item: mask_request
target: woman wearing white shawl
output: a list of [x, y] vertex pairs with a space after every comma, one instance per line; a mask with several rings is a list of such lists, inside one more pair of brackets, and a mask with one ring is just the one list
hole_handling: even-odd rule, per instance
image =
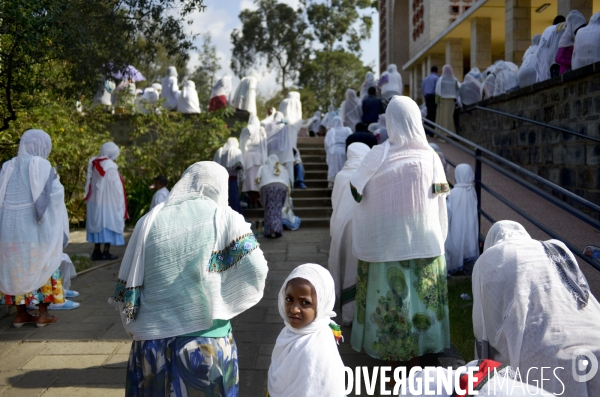
[[314, 115], [304, 124], [303, 128], [306, 128], [309, 132], [311, 137], [315, 136], [318, 134], [321, 123], [321, 112], [319, 111], [315, 111]]
[[532, 239], [521, 225], [512, 221], [500, 221], [493, 225], [485, 240], [484, 251], [477, 262], [473, 274], [473, 327], [479, 358], [490, 358], [512, 366], [522, 374], [529, 374], [529, 383], [541, 379], [539, 367], [551, 367], [555, 372], [544, 383], [544, 388], [553, 393], [568, 396], [600, 396], [600, 377], [596, 376], [587, 381], [576, 381], [573, 376], [582, 372], [579, 366], [581, 359], [576, 359], [582, 349], [600, 359], [600, 334], [594, 331], [600, 321], [600, 305], [590, 291], [589, 286], [573, 255], [563, 243], [557, 240], [539, 241]]
[[342, 169], [336, 176], [331, 199], [333, 210], [330, 222], [330, 234], [332, 238], [329, 253], [328, 268], [332, 275], [335, 283], [336, 298], [341, 301], [342, 313], [342, 325], [351, 325], [354, 317], [358, 259], [352, 253], [352, 216], [358, 205], [354, 200], [348, 187], [350, 179], [370, 150], [368, 146], [358, 141], [348, 146], [347, 160]]
[[463, 270], [466, 274], [471, 274], [472, 269], [475, 262], [479, 256], [479, 230], [477, 206], [477, 198], [473, 184], [474, 178], [474, 174], [470, 165], [466, 164], [460, 164], [456, 167], [454, 175], [456, 182], [447, 199], [448, 223], [448, 235], [445, 242], [445, 251], [448, 273], [453, 274]]
[[505, 93], [517, 87], [518, 85], [518, 80], [517, 73], [513, 69], [509, 63], [504, 61], [499, 61], [496, 65], [494, 74], [495, 73], [496, 78], [495, 83], [494, 97]]
[[158, 91], [153, 87], [146, 87], [141, 95], [136, 100], [137, 110], [141, 113], [146, 114], [153, 113], [157, 112], [156, 105], [158, 103], [160, 96], [160, 91]]
[[296, 148], [297, 142], [298, 134], [302, 126], [302, 105], [300, 99], [300, 93], [292, 91], [288, 93], [288, 97], [280, 103], [279, 111], [281, 112], [289, 127], [290, 141], [292, 148]]
[[536, 67], [537, 55], [541, 38], [540, 34], [533, 35], [532, 44], [526, 51], [523, 57], [523, 61], [518, 74], [518, 82], [520, 88], [525, 87], [536, 83], [537, 75]]
[[567, 15], [566, 22], [565, 31], [559, 42], [558, 49], [555, 57], [555, 61], [560, 67], [559, 73], [562, 74], [571, 69], [572, 59], [574, 48], [574, 43], [579, 29], [586, 26], [587, 20], [578, 10], [573, 10]]
[[289, 175], [285, 167], [281, 165], [277, 156], [272, 154], [267, 159], [264, 165], [260, 167], [256, 181], [256, 183], [260, 189], [260, 195], [261, 203], [264, 208], [264, 236], [272, 238], [281, 237], [283, 232], [282, 216], [282, 212], [284, 205], [289, 205], [288, 199], [291, 186]]
[[600, 12], [594, 14], [590, 19], [589, 24], [579, 30], [575, 39], [572, 63], [572, 68], [575, 69], [591, 64], [595, 63], [600, 61], [600, 40]]
[[338, 116], [334, 106], [329, 104], [328, 111], [321, 121], [321, 125], [325, 127], [327, 131], [328, 130], [332, 127], [333, 119], [334, 117]]
[[379, 115], [379, 125], [378, 129], [374, 132], [374, 134], [377, 139], [378, 144], [381, 144], [388, 140], [388, 135], [386, 123], [385, 118], [385, 113], [383, 113]]
[[[356, 95], [356, 91], [352, 89], [348, 89], [346, 92], [346, 100], [343, 102], [340, 116], [345, 126], [349, 128], [352, 132], [356, 132], [356, 124], [362, 121], [362, 103]], [[332, 128], [334, 128], [333, 123], [334, 123], [332, 119]]]
[[[385, 360], [406, 361], [428, 353], [438, 353], [450, 346], [447, 298], [446, 266], [444, 258], [444, 243], [447, 233], [447, 221], [446, 198], [449, 188], [440, 159], [427, 141], [418, 105], [410, 98], [396, 95], [387, 107], [386, 116], [389, 138], [384, 144], [373, 147], [351, 179], [350, 188], [354, 198], [360, 204], [354, 212], [352, 223], [353, 253], [359, 260], [352, 338], [352, 347], [359, 352], [363, 347], [370, 356]], [[388, 313], [392, 313], [391, 321], [387, 319]]]
[[178, 98], [177, 108], [177, 112], [185, 114], [196, 114], [201, 113], [198, 94], [196, 90], [196, 86], [194, 81], [188, 80], [185, 84]]
[[166, 99], [162, 106], [169, 110], [175, 111], [177, 109], [180, 92], [177, 79], [178, 74], [176, 69], [173, 65], [167, 68], [166, 76], [162, 80], [162, 89], [160, 93], [160, 97]]
[[461, 103], [468, 106], [477, 103], [481, 100], [481, 87], [482, 85], [479, 80], [469, 73], [465, 76], [464, 80], [459, 89], [459, 95], [461, 99]]
[[361, 101], [368, 96], [368, 89], [371, 87], [377, 87], [377, 83], [376, 83], [374, 74], [370, 71], [366, 73], [365, 80], [360, 90], [360, 99]]
[[274, 108], [272, 107], [268, 109], [267, 113], [267, 117], [260, 122], [261, 126], [265, 127], [273, 121], [276, 113], [278, 111]]
[[328, 181], [333, 182], [337, 173], [342, 169], [346, 160], [346, 140], [348, 136], [352, 134], [352, 132], [349, 128], [342, 125], [342, 121], [339, 117], [335, 117], [333, 121], [333, 127], [327, 132], [324, 143], [328, 168]]
[[108, 107], [112, 107], [114, 105], [116, 93], [116, 86], [115, 82], [110, 79], [104, 79], [100, 85], [93, 99], [93, 105], [95, 106], [100, 105]]
[[494, 96], [494, 94], [496, 83], [496, 77], [494, 73], [490, 72], [486, 77], [481, 87], [481, 92], [482, 100], [488, 99]]
[[227, 205], [227, 170], [213, 162], [198, 162], [189, 167], [174, 187], [166, 202], [160, 204], [139, 220], [133, 233], [120, 268], [114, 294], [108, 301], [120, 311], [124, 328], [133, 339], [127, 371], [126, 396], [157, 395], [164, 396], [178, 389], [177, 395], [238, 395], [238, 381], [237, 348], [231, 330], [230, 319], [252, 307], [262, 298], [268, 269], [267, 264], [248, 223]]
[[233, 137], [229, 137], [224, 146], [217, 150], [213, 158], [213, 160], [225, 168], [229, 174], [229, 206], [240, 214], [241, 212], [239, 189], [239, 184], [242, 180], [244, 176], [244, 164], [242, 152], [239, 146], [239, 141]]
[[[102, 145], [99, 156], [91, 158], [88, 163], [87, 178], [85, 188], [85, 200], [87, 205], [86, 218], [87, 241], [95, 244], [92, 260], [113, 260], [119, 257], [109, 253], [110, 245], [125, 245], [123, 234], [126, 219], [129, 219], [126, 196], [123, 180], [118, 171], [118, 167], [115, 161], [120, 153], [118, 146], [112, 142], [107, 142]], [[100, 246], [104, 242], [104, 251], [100, 252]]]
[[232, 106], [237, 109], [244, 110], [252, 114], [256, 114], [257, 110], [256, 105], [256, 99], [257, 79], [253, 77], [244, 77], [241, 81], [236, 90], [232, 99]]
[[259, 189], [255, 181], [259, 170], [266, 160], [268, 156], [267, 149], [267, 138], [265, 130], [261, 125], [257, 117], [251, 113], [247, 127], [242, 130], [240, 137], [240, 147], [242, 152], [244, 165], [244, 178], [242, 188], [242, 192], [248, 194], [249, 208], [256, 208], [258, 205], [258, 193]]
[[380, 88], [381, 94], [382, 99], [389, 100], [395, 95], [402, 95], [403, 90], [402, 77], [398, 72], [396, 64], [390, 64], [387, 69], [387, 71], [382, 74], [378, 84]]
[[558, 50], [559, 41], [564, 33], [566, 24], [563, 22], [547, 27], [542, 34], [537, 54], [536, 70], [537, 74], [537, 83], [551, 78], [551, 68], [555, 61], [555, 57]]
[[[339, 353], [336, 341], [341, 335], [339, 328], [330, 318], [337, 316], [333, 310], [335, 302], [334, 280], [326, 269], [316, 264], [304, 264], [293, 270], [284, 282], [278, 295], [278, 311], [284, 321], [285, 327], [278, 336], [272, 355], [271, 363], [268, 373], [268, 396], [273, 397], [343, 397], [345, 388], [344, 366]], [[297, 308], [295, 302], [287, 303], [295, 297], [290, 296], [288, 285], [297, 280], [308, 286], [316, 296], [316, 302], [311, 300], [310, 307], [316, 307], [315, 320], [301, 328], [295, 328], [290, 322], [290, 318], [296, 315]], [[285, 306], [292, 306], [288, 311]]]
[[[3, 164], [0, 173], [0, 304], [17, 306], [17, 314], [13, 321], [14, 327], [20, 327], [26, 323], [36, 323], [39, 328], [58, 319], [48, 314], [47, 309], [50, 303], [65, 303], [60, 270], [59, 268], [63, 259], [63, 248], [67, 245], [69, 237], [68, 217], [64, 200], [64, 190], [52, 166], [47, 160], [52, 147], [50, 136], [42, 130], [28, 130], [22, 135], [17, 156]], [[33, 317], [26, 312], [26, 305], [39, 305], [40, 317]]]
[[266, 125], [265, 128], [267, 135], [267, 145], [268, 155], [276, 155], [279, 161], [286, 169], [291, 180], [294, 176], [293, 166], [294, 164], [294, 159], [292, 138], [291, 138], [294, 133], [294, 129], [290, 127], [281, 112], [276, 112], [273, 121]]
[[218, 80], [212, 88], [210, 98], [208, 110], [209, 112], [218, 110], [227, 106], [228, 102], [228, 98], [232, 88], [232, 79], [230, 75], [226, 74]]
[[438, 80], [436, 84], [436, 102], [437, 106], [436, 119], [436, 124], [441, 126], [452, 132], [456, 133], [453, 115], [457, 104], [461, 106], [459, 91], [460, 86], [458, 81], [454, 76], [452, 66], [447, 64], [443, 66], [442, 75]]

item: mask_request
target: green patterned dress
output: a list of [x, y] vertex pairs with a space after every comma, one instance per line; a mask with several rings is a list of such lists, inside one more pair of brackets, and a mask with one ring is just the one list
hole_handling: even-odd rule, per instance
[[378, 359], [396, 361], [407, 361], [415, 357], [430, 353], [438, 353], [450, 347], [449, 318], [448, 313], [446, 267], [445, 259], [442, 255], [432, 258], [380, 263], [359, 262], [357, 278], [356, 305], [352, 331], [351, 346], [358, 351], [365, 350], [367, 354]]

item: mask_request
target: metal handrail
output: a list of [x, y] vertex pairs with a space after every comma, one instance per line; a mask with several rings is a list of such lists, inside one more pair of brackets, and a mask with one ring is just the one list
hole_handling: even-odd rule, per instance
[[547, 128], [553, 129], [561, 132], [566, 133], [590, 140], [600, 143], [600, 138], [593, 137], [589, 136], [563, 128], [544, 123], [531, 119], [492, 109], [477, 105], [470, 108], [471, 109], [477, 109], [486, 111], [502, 115], [508, 117], [534, 124]]
[[[563, 201], [558, 199], [522, 178], [499, 166], [496, 162], [501, 163], [527, 175], [546, 186], [562, 193], [564, 189], [542, 178], [458, 135], [424, 118], [424, 128], [429, 132], [443, 138], [449, 138], [435, 129], [443, 132], [459, 141], [476, 148], [472, 150], [450, 138], [447, 142], [475, 158], [475, 190], [477, 195], [479, 224], [481, 226], [481, 215], [493, 224], [495, 220], [481, 208], [482, 198], [481, 193], [482, 189], [522, 216], [552, 238], [563, 241], [570, 250], [595, 269], [600, 271], [600, 265], [584, 255], [579, 249], [520, 208], [482, 182], [482, 163], [486, 165], [536, 194], [542, 198], [564, 210], [598, 230], [600, 230], [600, 222]], [[574, 196], [578, 198], [577, 202], [600, 213], [600, 207], [584, 199], [569, 192]], [[490, 156], [495, 162], [483, 157], [483, 153]], [[480, 232], [479, 240], [484, 241]], [[447, 160], [454, 167], [456, 166]], [[434, 129], [427, 125], [430, 124]]]

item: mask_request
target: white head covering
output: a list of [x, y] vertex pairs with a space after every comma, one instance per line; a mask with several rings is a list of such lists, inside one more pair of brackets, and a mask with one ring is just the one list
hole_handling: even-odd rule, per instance
[[309, 119], [307, 123], [309, 131], [315, 132], [316, 133], [318, 132], [321, 124], [321, 113], [320, 111], [316, 111], [311, 119]]
[[590, 20], [588, 26], [580, 29], [577, 33], [575, 40], [572, 61], [572, 69], [576, 69], [600, 61], [600, 47], [598, 44], [600, 41], [600, 12], [593, 14]]
[[28, 130], [22, 135], [17, 156], [3, 164], [0, 173], [0, 292], [9, 295], [23, 295], [34, 291], [43, 286], [62, 262], [62, 251], [68, 241], [69, 234], [68, 219], [64, 199], [64, 190], [51, 165], [46, 159], [50, 153], [52, 146], [50, 136], [41, 130]]
[[374, 133], [375, 137], [377, 138], [378, 144], [381, 144], [388, 140], [388, 136], [387, 127], [385, 119], [385, 115], [384, 113], [379, 115], [379, 122], [378, 120], [379, 127]]
[[279, 162], [277, 155], [270, 154], [262, 167], [258, 170], [257, 183], [261, 189], [264, 186], [274, 183], [280, 183], [289, 189], [290, 187], [290, 178], [285, 166]]
[[232, 77], [227, 74], [217, 80], [211, 91], [211, 99], [215, 97], [222, 96], [228, 97], [231, 91], [232, 87]]
[[328, 180], [332, 182], [337, 174], [342, 168], [346, 160], [346, 140], [352, 133], [350, 128], [342, 126], [342, 119], [336, 116], [333, 120], [333, 127], [327, 132], [324, 143], [327, 156], [326, 158], [328, 167]]
[[185, 84], [182, 90], [178, 99], [177, 111], [181, 113], [188, 114], [200, 113], [199, 99], [195, 84], [193, 80], [188, 80]]
[[495, 84], [494, 96], [497, 96], [503, 94], [512, 89], [518, 86], [518, 79], [517, 75], [511, 67], [509, 63], [504, 61], [500, 61], [496, 63], [495, 73], [496, 77]]
[[302, 126], [302, 105], [300, 99], [300, 93], [293, 91], [288, 93], [288, 97], [281, 102], [279, 109], [283, 115], [289, 126], [290, 142], [294, 149], [297, 145], [297, 141], [298, 133]]
[[261, 121], [261, 125], [263, 125], [266, 129], [266, 125], [272, 122], [273, 121], [277, 111], [276, 109], [272, 107], [272, 108], [268, 109], [272, 111], [270, 115], [268, 115], [265, 119]]
[[166, 77], [163, 78], [162, 83], [162, 88], [160, 93], [160, 97], [166, 99], [163, 105], [166, 109], [173, 110], [177, 108], [180, 91], [178, 85], [176, 68], [173, 66], [168, 67]]
[[187, 169], [173, 189], [165, 203], [161, 203], [138, 221], [122, 261], [115, 293], [109, 301], [119, 309], [126, 331], [136, 340], [160, 339], [178, 336], [207, 329], [212, 326], [215, 319], [228, 320], [253, 306], [262, 298], [267, 269], [267, 264], [249, 227], [243, 217], [228, 207], [228, 173], [223, 167], [213, 162], [198, 162]]
[[437, 95], [443, 98], [455, 98], [459, 97], [459, 85], [458, 81], [454, 76], [452, 66], [447, 64], [442, 67], [442, 76], [437, 80], [436, 87], [436, 95]]
[[396, 95], [402, 95], [403, 88], [402, 83], [402, 76], [398, 73], [396, 64], [390, 64], [387, 69], [387, 71], [382, 74], [379, 84], [381, 91], [381, 97], [387, 100]]
[[476, 263], [473, 274], [473, 321], [474, 335], [478, 341], [489, 341], [491, 358], [510, 365], [524, 374], [532, 367], [561, 367], [551, 379], [544, 383], [544, 388], [552, 393], [573, 396], [596, 396], [600, 390], [600, 377], [595, 377], [587, 382], [576, 382], [572, 376], [577, 370], [571, 367], [578, 361], [573, 359], [581, 348], [589, 350], [596, 358], [600, 358], [600, 335], [591, 331], [600, 321], [600, 304], [589, 291], [589, 287], [572, 254], [563, 243], [557, 240], [542, 242], [531, 239], [523, 227], [513, 221], [500, 221], [493, 225], [485, 241], [484, 252]]
[[178, 73], [175, 66], [170, 66], [167, 68], [166, 75], [168, 77], [178, 77]]
[[365, 80], [360, 90], [360, 98], [361, 100], [368, 96], [368, 89], [371, 87], [376, 87], [376, 83], [374, 74], [370, 71], [366, 73]]
[[[321, 266], [316, 264], [305, 264], [294, 269], [284, 282], [278, 296], [278, 304], [279, 312], [285, 323], [285, 327], [277, 338], [276, 344], [273, 350], [271, 363], [268, 373], [268, 391], [271, 397], [310, 397], [314, 396], [333, 397], [340, 397], [344, 395], [345, 384], [344, 371], [344, 365], [339, 354], [334, 336], [330, 327], [331, 318], [337, 316], [333, 310], [335, 302], [334, 282], [329, 272]], [[285, 308], [286, 289], [289, 281], [296, 278], [301, 278], [311, 282], [317, 296], [316, 316], [313, 322], [301, 329], [293, 328], [289, 323]]]
[[576, 31], [582, 26], [586, 25], [587, 21], [585, 17], [577, 10], [573, 10], [569, 12], [566, 18], [566, 24], [564, 33], [560, 39], [558, 46], [560, 48], [569, 47], [574, 45]]
[[481, 87], [481, 92], [482, 100], [484, 100], [493, 97], [494, 95], [496, 83], [496, 77], [494, 73], [489, 73], [487, 77], [486, 77], [482, 86]]
[[348, 128], [350, 128], [354, 133], [356, 126], [356, 124], [362, 121], [362, 104], [360, 100], [356, 95], [355, 90], [349, 88], [346, 92], [346, 99], [343, 105], [343, 116], [342, 120]]
[[484, 77], [479, 68], [475, 67], [473, 67], [468, 73], [468, 75], [470, 75], [474, 78], [479, 82], [482, 83]]
[[536, 68], [537, 56], [537, 52], [539, 48], [539, 44], [541, 39], [541, 35], [537, 34], [532, 37], [532, 44], [526, 51], [523, 57], [523, 61], [518, 73], [518, 82], [520, 87], [525, 87], [534, 84], [536, 81], [537, 75]]
[[294, 161], [292, 141], [292, 136], [295, 130], [288, 125], [281, 112], [276, 112], [273, 121], [265, 126], [265, 128], [267, 135], [267, 146], [269, 154], [275, 154], [282, 164]]
[[247, 128], [243, 129], [240, 135], [240, 148], [242, 152], [244, 164], [246, 171], [255, 166], [261, 166], [267, 158], [267, 140], [266, 133], [257, 116], [251, 113], [250, 116]]
[[221, 165], [227, 169], [232, 170], [239, 167], [244, 167], [242, 152], [239, 147], [239, 141], [234, 137], [230, 137], [227, 141], [224, 146], [219, 149], [215, 154], [213, 160]]
[[566, 23], [560, 23], [557, 25], [552, 25], [546, 28], [543, 33], [538, 50], [537, 55], [536, 69], [537, 73], [537, 82], [544, 81], [550, 78], [550, 68], [554, 63], [560, 40], [565, 31]]
[[152, 87], [148, 87], [144, 90], [142, 95], [138, 98], [136, 100], [138, 111], [145, 114], [150, 113], [154, 110], [154, 106], [158, 101], [160, 97], [160, 90], [156, 90], [153, 85]]
[[447, 232], [447, 216], [445, 196], [449, 189], [442, 164], [439, 157], [430, 146], [426, 138], [418, 105], [410, 98], [403, 96], [395, 96], [388, 105], [386, 112], [386, 123], [388, 127], [389, 139], [381, 145], [375, 146], [364, 159], [361, 166], [351, 179], [351, 188], [356, 201], [360, 203], [353, 222], [353, 234], [354, 254], [361, 260], [373, 262], [397, 261], [418, 258], [432, 258], [444, 253], [443, 247]]
[[464, 81], [461, 85], [459, 89], [459, 93], [461, 100], [462, 104], [469, 105], [474, 104], [481, 101], [481, 87], [482, 85], [479, 80], [469, 73], [470, 74], [465, 75]]
[[337, 116], [337, 113], [334, 106], [333, 105], [329, 105], [328, 109], [328, 113], [323, 118], [321, 122], [321, 126], [322, 125], [328, 130], [333, 127], [332, 126], [333, 118]]
[[232, 99], [232, 106], [238, 109], [245, 110], [251, 113], [256, 114], [257, 110], [256, 105], [256, 99], [257, 79], [253, 77], [244, 77], [238, 86]]
[[447, 268], [449, 272], [457, 271], [463, 267], [464, 260], [476, 260], [479, 256], [479, 231], [477, 205], [477, 198], [473, 184], [474, 180], [474, 174], [470, 165], [466, 164], [459, 164], [455, 170], [455, 177], [456, 183], [449, 195], [447, 200], [448, 220], [448, 235], [445, 244], [445, 249]]

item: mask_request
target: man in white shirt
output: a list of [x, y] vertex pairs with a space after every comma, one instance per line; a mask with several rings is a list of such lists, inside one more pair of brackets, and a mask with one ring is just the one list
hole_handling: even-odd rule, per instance
[[166, 187], [167, 183], [167, 179], [164, 175], [159, 175], [155, 180], [154, 187], [156, 191], [153, 197], [151, 204], [150, 211], [156, 206], [166, 200], [169, 194], [169, 190]]

